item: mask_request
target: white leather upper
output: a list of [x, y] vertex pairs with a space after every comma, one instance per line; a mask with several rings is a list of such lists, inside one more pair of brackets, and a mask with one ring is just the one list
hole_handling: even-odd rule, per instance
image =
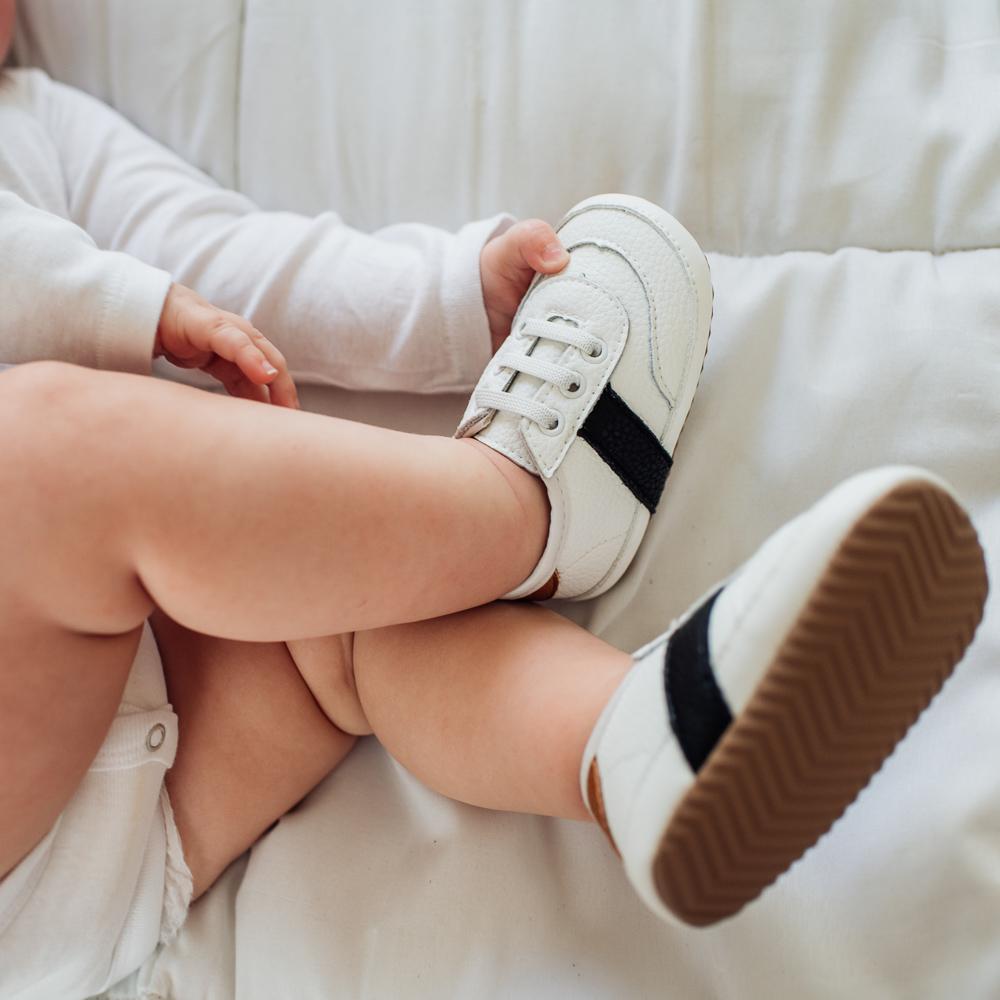
[[[557, 231], [570, 253], [570, 264], [558, 275], [536, 278], [512, 323], [512, 334], [484, 372], [455, 436], [474, 436], [546, 480], [554, 512], [548, 545], [531, 577], [506, 597], [526, 597], [559, 571], [558, 597], [593, 597], [613, 585], [629, 565], [650, 516], [615, 472], [576, 434], [608, 383], [671, 452], [690, 407], [705, 353], [711, 313], [711, 286], [706, 262], [693, 238], [663, 210], [631, 196], [604, 195], [591, 198], [572, 209]], [[479, 390], [502, 390], [537, 401], [558, 414], [561, 421], [555, 431], [519, 414], [493, 410], [476, 397]], [[565, 323], [600, 340], [607, 348], [599, 358], [591, 358], [579, 348], [525, 335], [525, 321], [535, 319]], [[571, 397], [555, 385], [503, 365], [516, 352], [573, 370], [583, 390]]]
[[819, 576], [848, 531], [879, 498], [901, 483], [915, 480], [932, 482], [944, 489], [950, 488], [943, 481], [919, 468], [892, 466], [863, 472], [844, 481], [809, 509], [776, 531], [726, 584], [713, 608], [709, 626], [709, 646], [716, 679], [734, 716], [742, 711], [810, 595]]
[[[475, 433], [485, 442], [531, 471], [548, 478], [557, 470], [579, 427], [593, 407], [624, 350], [629, 329], [629, 317], [620, 300], [607, 286], [583, 275], [578, 262], [573, 259], [562, 273], [537, 282], [528, 293], [512, 324], [511, 336], [486, 368], [477, 388], [506, 389], [514, 394], [536, 399], [560, 413], [564, 419], [561, 432], [554, 435], [528, 420], [512, 414], [498, 413], [478, 405], [474, 391], [456, 436], [460, 437]], [[576, 348], [528, 339], [522, 332], [526, 319], [560, 319], [600, 339], [607, 347], [606, 355], [594, 362]], [[514, 353], [529, 352], [534, 356], [560, 365], [577, 372], [584, 390], [579, 396], [567, 397], [557, 388], [527, 374], [517, 374], [503, 367], [504, 358]]]
[[648, 907], [668, 921], [679, 923], [663, 905], [653, 885], [651, 863], [656, 846], [677, 804], [693, 783], [693, 776], [670, 727], [664, 690], [662, 643], [637, 662], [605, 710], [589, 740], [582, 759], [581, 782], [586, 802], [587, 777], [592, 760], [597, 759], [606, 821], [631, 883]]
[[[704, 357], [698, 326], [710, 321], [711, 290], [703, 254], [684, 230], [643, 212], [639, 199], [620, 197], [613, 203], [599, 196], [589, 199], [569, 213], [559, 232], [566, 246], [577, 253], [582, 269], [604, 274], [615, 283], [634, 323], [641, 323], [645, 330], [668, 329], [672, 336], [651, 338], [648, 362], [653, 379], [672, 409], [677, 406], [691, 377], [696, 380]], [[619, 365], [612, 380], [613, 387], [626, 386], [640, 373], [634, 368], [646, 360], [636, 352]], [[636, 411], [650, 427], [662, 433], [655, 421], [660, 414], [651, 408], [648, 413], [641, 410], [644, 397], [638, 398]], [[597, 236], [587, 216], [598, 208], [604, 218]]]

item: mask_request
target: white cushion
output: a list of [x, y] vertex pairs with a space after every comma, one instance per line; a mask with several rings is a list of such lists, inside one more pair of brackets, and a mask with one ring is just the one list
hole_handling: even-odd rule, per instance
[[[58, 77], [95, 89], [225, 182], [237, 182], [265, 205], [313, 211], [332, 206], [363, 228], [412, 218], [451, 226], [501, 208], [555, 218], [578, 199], [601, 190], [627, 190], [664, 204], [712, 252], [716, 316], [704, 375], [655, 524], [634, 565], [615, 591], [567, 612], [625, 649], [638, 646], [754, 550], [764, 537], [851, 472], [890, 461], [924, 465], [948, 478], [972, 510], [996, 581], [1000, 579], [1000, 250], [1000, 208], [997, 14], [992, 0], [948, 4], [715, 4], [499, 3], [234, 0], [131, 7], [127, 0], [21, 0], [31, 40], [20, 45]], [[598, 830], [579, 824], [496, 814], [455, 805], [423, 789], [372, 744], [361, 747], [200, 903], [177, 943], [142, 972], [143, 981], [166, 997], [378, 996], [719, 997], [984, 997], [998, 993], [995, 929], [1000, 925], [1000, 598], [993, 596], [967, 661], [835, 831], [762, 900], [728, 924], [706, 931], [665, 929], [636, 900]], [[345, 415], [450, 433], [465, 400], [405, 400], [305, 390], [306, 403]]]

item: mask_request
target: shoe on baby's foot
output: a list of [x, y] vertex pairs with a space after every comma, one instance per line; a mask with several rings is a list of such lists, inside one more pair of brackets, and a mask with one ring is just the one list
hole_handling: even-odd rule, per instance
[[535, 279], [514, 318], [511, 333], [480, 379], [455, 437], [475, 437], [545, 481], [552, 511], [547, 545], [533, 574], [505, 598], [590, 598], [602, 593], [618, 581], [632, 560], [661, 495], [704, 362], [712, 311], [712, 291], [707, 261], [692, 236], [666, 212], [641, 198], [603, 194], [575, 205], [557, 229], [571, 259], [563, 272]]
[[633, 667], [601, 715], [584, 754], [581, 777], [584, 800], [622, 858], [630, 881], [653, 912], [694, 925], [709, 925], [736, 913], [770, 884], [824, 834], [858, 794], [934, 696], [962, 656], [980, 620], [988, 586], [983, 555], [968, 516], [942, 481], [916, 468], [884, 468], [852, 477], [770, 538], [738, 572], [692, 608], [667, 633], [636, 653]]

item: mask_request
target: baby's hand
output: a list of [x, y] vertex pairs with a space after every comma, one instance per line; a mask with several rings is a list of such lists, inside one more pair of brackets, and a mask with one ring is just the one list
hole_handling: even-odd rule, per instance
[[216, 308], [189, 288], [174, 283], [168, 292], [161, 315], [155, 340], [154, 357], [162, 357], [181, 368], [198, 368], [221, 382], [230, 395], [292, 408], [299, 408], [297, 393], [282, 353], [246, 320], [238, 315]]
[[509, 333], [512, 319], [535, 273], [555, 273], [563, 269], [569, 261], [569, 255], [548, 223], [538, 219], [520, 221], [501, 235], [489, 241], [481, 251], [480, 268], [483, 297], [490, 328], [492, 345], [494, 353]]

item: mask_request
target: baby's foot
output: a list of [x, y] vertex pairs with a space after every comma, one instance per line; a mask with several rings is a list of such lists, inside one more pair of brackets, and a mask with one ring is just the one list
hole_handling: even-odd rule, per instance
[[548, 542], [535, 571], [506, 598], [593, 597], [609, 589], [628, 568], [660, 499], [678, 437], [690, 408], [705, 356], [712, 310], [712, 292], [707, 261], [691, 235], [665, 211], [641, 199], [622, 195], [604, 195], [586, 200], [570, 211], [557, 230], [571, 261], [559, 274], [536, 278], [515, 315], [510, 335], [479, 381], [455, 437], [474, 437], [545, 481], [551, 512]]
[[913, 468], [885, 468], [854, 476], [772, 536], [738, 572], [694, 607], [664, 635], [635, 654], [635, 664], [601, 716], [584, 754], [581, 777], [585, 802], [622, 857], [627, 874], [643, 900], [658, 914], [705, 926], [734, 914], [767, 887], [826, 832], [862, 789], [937, 692], [963, 654], [979, 622], [988, 586], [983, 556], [972, 524], [943, 481]]

